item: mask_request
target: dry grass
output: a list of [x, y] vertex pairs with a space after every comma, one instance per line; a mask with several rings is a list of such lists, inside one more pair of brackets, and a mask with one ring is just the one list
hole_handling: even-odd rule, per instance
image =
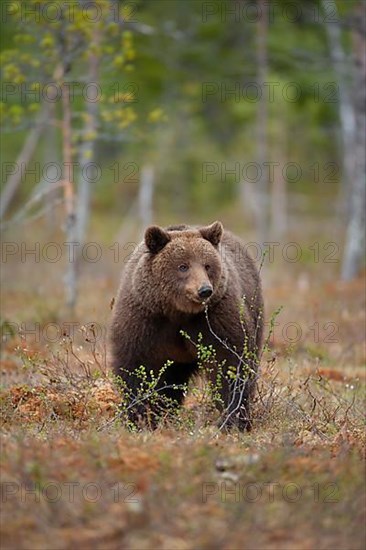
[[[16, 335], [5, 342], [2, 359], [2, 446], [1, 463], [2, 499], [1, 548], [6, 549], [116, 548], [211, 549], [363, 549], [365, 537], [364, 463], [365, 437], [363, 419], [365, 380], [363, 280], [347, 285], [320, 283], [314, 288], [299, 291], [296, 286], [275, 287], [267, 291], [267, 312], [285, 304], [269, 351], [264, 355], [256, 403], [254, 428], [251, 433], [222, 435], [207, 419], [204, 399], [190, 397], [180, 419], [153, 432], [130, 433], [118, 421], [119, 396], [105, 363], [103, 340], [94, 345], [89, 334], [81, 333], [49, 347], [42, 337], [38, 343], [29, 335], [24, 339]], [[96, 304], [102, 304], [107, 318], [109, 282], [93, 285], [92, 303], [82, 306], [79, 316], [91, 321]], [[302, 329], [302, 339], [293, 345], [282, 338], [282, 327], [295, 319]], [[15, 293], [7, 295], [4, 310], [8, 320], [25, 298]], [[337, 325], [337, 342], [326, 342], [328, 332], [321, 327], [329, 320]], [[34, 311], [40, 306], [28, 293], [25, 311]], [[320, 336], [314, 339], [314, 322], [319, 322]], [[50, 318], [47, 312], [38, 317], [43, 324]], [[86, 280], [84, 287], [86, 295], [93, 282]]]

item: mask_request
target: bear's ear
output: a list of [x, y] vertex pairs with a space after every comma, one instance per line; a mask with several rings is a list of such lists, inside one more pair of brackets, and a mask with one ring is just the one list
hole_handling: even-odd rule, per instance
[[156, 253], [163, 249], [165, 246], [171, 239], [170, 235], [163, 229], [157, 226], [151, 226], [146, 229], [144, 240], [145, 238], [145, 243], [150, 252]]
[[200, 228], [200, 232], [203, 238], [209, 241], [213, 246], [217, 246], [220, 242], [222, 237], [223, 231], [223, 226], [221, 222], [217, 221], [206, 227]]

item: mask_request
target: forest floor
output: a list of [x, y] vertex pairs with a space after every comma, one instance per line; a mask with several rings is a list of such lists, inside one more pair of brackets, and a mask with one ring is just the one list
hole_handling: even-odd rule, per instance
[[[1, 401], [2, 438], [1, 443], [1, 549], [131, 548], [141, 549], [317, 549], [362, 550], [365, 546], [365, 433], [364, 429], [365, 365], [365, 290], [363, 277], [348, 284], [303, 278], [285, 280], [282, 275], [264, 289], [267, 315], [283, 304], [268, 351], [263, 355], [259, 387], [254, 408], [254, 427], [250, 433], [220, 433], [208, 416], [198, 395], [189, 396], [181, 418], [152, 432], [132, 433], [118, 421], [119, 394], [105, 364], [105, 335], [93, 342], [96, 327], [78, 325], [72, 338], [57, 331], [61, 321], [56, 309], [34, 291], [9, 288], [4, 296]], [[78, 315], [79, 322], [90, 321], [103, 303], [102, 326], [109, 315], [109, 301], [116, 284], [94, 276], [85, 280]], [[22, 319], [34, 320], [32, 325], [18, 325]], [[58, 288], [55, 284], [53, 294], [56, 304]]]

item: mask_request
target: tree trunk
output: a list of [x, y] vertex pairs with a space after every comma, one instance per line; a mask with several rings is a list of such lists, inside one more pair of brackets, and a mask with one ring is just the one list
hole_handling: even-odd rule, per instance
[[[85, 242], [85, 238], [90, 214], [90, 209], [92, 168], [96, 138], [97, 120], [99, 105], [99, 101], [94, 101], [86, 100], [86, 119], [82, 138], [83, 140], [79, 150], [79, 172], [78, 191], [77, 208], [76, 231], [76, 236], [81, 245]], [[95, 83], [96, 87], [99, 83], [99, 65], [100, 59], [98, 55], [94, 53], [90, 53], [89, 58], [89, 66], [88, 83]], [[99, 44], [99, 34], [96, 29], [93, 41], [94, 46]]]
[[35, 126], [29, 133], [27, 137], [22, 150], [17, 158], [15, 164], [18, 170], [8, 178], [0, 197], [0, 220], [3, 218], [21, 182], [21, 177], [35, 150], [45, 126], [47, 109], [43, 105]]
[[355, 100], [356, 108], [356, 125], [355, 158], [354, 177], [351, 183], [351, 192], [350, 215], [346, 235], [345, 249], [342, 268], [342, 280], [349, 280], [357, 275], [361, 267], [364, 256], [365, 238], [366, 180], [366, 163], [365, 159], [366, 141], [366, 44], [365, 37], [366, 33], [364, 11], [364, 5], [362, 1], [357, 5], [355, 21], [359, 21], [361, 28], [353, 30], [353, 47], [355, 56], [356, 76], [356, 96]]
[[[354, 176], [355, 162], [355, 154], [354, 150], [355, 144], [356, 123], [355, 110], [352, 101], [352, 91], [350, 85], [354, 80], [354, 75], [348, 59], [343, 49], [342, 42], [341, 28], [338, 22], [326, 22], [326, 30], [328, 36], [330, 55], [336, 76], [337, 75], [339, 90], [339, 113], [341, 128], [341, 136], [343, 164], [343, 174], [339, 196], [339, 209], [343, 215], [343, 218], [348, 216], [349, 212], [349, 188], [352, 184]], [[325, 15], [331, 9], [333, 14], [337, 14], [337, 7], [334, 0], [322, 0], [322, 5]]]
[[54, 164], [47, 169], [47, 180], [43, 181], [42, 188], [45, 192], [44, 199], [47, 229], [53, 231], [56, 225], [54, 204], [58, 193], [56, 186], [59, 170], [59, 160], [55, 122], [55, 103], [49, 103], [47, 107], [47, 112], [48, 124], [45, 130], [43, 149], [43, 164], [52, 163]]
[[257, 126], [257, 159], [260, 176], [257, 185], [258, 192], [256, 193], [258, 205], [257, 212], [257, 229], [260, 242], [263, 243], [267, 241], [268, 231], [269, 211], [269, 188], [266, 168], [263, 164], [267, 161], [268, 151], [267, 137], [268, 115], [268, 107], [264, 84], [268, 79], [268, 64], [267, 47], [268, 25], [268, 3], [264, 0], [257, 0], [261, 15], [258, 21], [257, 36], [257, 57], [258, 77], [257, 82], [260, 98], [258, 103]]
[[76, 246], [76, 226], [75, 197], [72, 166], [71, 120], [70, 91], [68, 86], [63, 82], [61, 87], [62, 91], [62, 104], [63, 110], [62, 115], [62, 138], [64, 171], [63, 172], [63, 182], [65, 205], [65, 230], [69, 253], [68, 262], [65, 277], [66, 304], [70, 311], [73, 311], [76, 302], [77, 288], [76, 263], [76, 258], [74, 252], [74, 246]]
[[280, 166], [274, 169], [273, 180], [271, 183], [272, 187], [271, 200], [271, 241], [281, 241], [284, 237], [288, 228], [287, 211], [287, 187], [285, 179], [282, 172], [282, 167], [285, 165], [283, 151], [276, 156], [278, 159]]
[[141, 175], [140, 182], [138, 203], [139, 207], [139, 217], [142, 228], [145, 228], [152, 223], [153, 215], [153, 208], [152, 204], [153, 200], [154, 178], [154, 170], [153, 166], [149, 165], [145, 165], [141, 171]]

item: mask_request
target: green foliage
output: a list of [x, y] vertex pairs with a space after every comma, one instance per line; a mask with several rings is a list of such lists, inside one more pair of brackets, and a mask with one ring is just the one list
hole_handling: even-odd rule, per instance
[[[201, 379], [201, 387], [195, 387], [191, 389], [199, 404], [199, 406], [207, 423], [217, 416], [217, 409], [222, 409], [224, 405], [221, 392], [223, 385], [223, 381], [225, 377], [229, 377], [229, 369], [225, 370], [225, 361], [218, 362], [216, 356], [216, 349], [211, 345], [205, 346], [202, 341], [202, 334], [199, 333], [196, 345], [198, 361], [198, 372]], [[181, 334], [186, 338], [191, 339], [182, 330]]]
[[269, 344], [273, 335], [275, 326], [276, 320], [278, 316], [281, 312], [283, 308], [283, 306], [279, 306], [271, 315], [269, 319], [268, 326], [269, 324], [268, 334], [265, 339], [264, 344], [264, 352], [269, 350]]
[[165, 389], [182, 390], [186, 391], [186, 386], [175, 384], [168, 384], [164, 382], [164, 375], [173, 362], [168, 360], [161, 368], [157, 374], [151, 370], [149, 371], [142, 365], [134, 371], [133, 378], [135, 382], [132, 388], [128, 381], [131, 377], [131, 373], [126, 371], [126, 375], [127, 380], [122, 376], [115, 377], [122, 394], [122, 399], [120, 417], [125, 423], [130, 430], [135, 431], [138, 429], [138, 417], [136, 421], [132, 420], [129, 414], [130, 410], [142, 408], [147, 409], [147, 420], [148, 424], [155, 424], [164, 412], [165, 418], [169, 415], [176, 413], [176, 406], [175, 401], [163, 394]]
[[[96, 101], [100, 107], [101, 121], [121, 131], [131, 125], [136, 119], [135, 111], [129, 104], [136, 100], [133, 91], [126, 93], [121, 92], [127, 74], [132, 70], [136, 54], [131, 31], [121, 31], [120, 24], [111, 20], [111, 3], [106, 0], [99, 0], [92, 4], [101, 16], [93, 17], [86, 10], [82, 2], [76, 2], [69, 6], [65, 3], [55, 4], [56, 14], [52, 15], [52, 5], [47, 7], [47, 11], [42, 11], [48, 2], [39, 3], [32, 0], [21, 4], [14, 2], [13, 25], [19, 31], [15, 34], [12, 47], [2, 52], [2, 79], [8, 86], [15, 85], [16, 94], [7, 94], [3, 109], [3, 123], [18, 127], [31, 124], [35, 114], [43, 102], [61, 104], [61, 85], [67, 81], [71, 94], [75, 131], [74, 142], [78, 143], [82, 139], [89, 141], [97, 136], [81, 135], [78, 129], [87, 115], [85, 109], [87, 103]], [[101, 80], [86, 88], [88, 64], [93, 55], [101, 67]], [[104, 80], [110, 73], [114, 76], [119, 75], [114, 86], [104, 85]]]
[[[67, 18], [67, 2], [57, 4], [57, 9], [65, 10], [64, 17], [52, 19], [51, 10], [48, 19], [20, 18], [20, 2], [14, 2], [13, 13], [3, 31], [2, 80], [16, 86], [16, 92], [3, 99], [1, 106], [4, 128], [18, 128], [19, 132], [10, 145], [4, 144], [4, 157], [11, 162], [24, 139], [21, 130], [33, 124], [40, 106], [39, 93], [47, 84], [56, 81], [59, 64], [65, 65], [67, 82], [76, 84], [73, 108], [74, 154], [83, 140], [98, 139], [98, 161], [102, 168], [102, 177], [96, 186], [95, 207], [120, 213], [136, 194], [140, 173], [132, 181], [124, 174], [112, 178], [108, 167], [116, 161], [122, 166], [131, 161], [140, 166], [149, 161], [157, 167], [157, 192], [154, 207], [158, 215], [168, 212], [172, 218], [194, 219], [214, 216], [218, 209], [230, 208], [236, 201], [243, 178], [243, 165], [257, 160], [255, 130], [259, 106], [249, 89], [259, 78], [256, 58], [257, 26], [248, 3], [239, 3], [241, 16], [222, 15], [228, 3], [214, 2], [209, 4], [216, 15], [204, 19], [204, 1], [189, 2], [189, 10], [180, 0], [139, 2], [134, 14], [129, 4], [118, 1], [119, 19], [107, 0], [97, 0], [102, 16], [96, 22], [82, 16], [81, 2], [73, 3], [74, 19]], [[336, 76], [332, 70], [321, 2], [295, 2], [301, 16], [297, 21], [283, 15], [288, 2], [275, 2], [268, 34], [268, 80], [274, 88], [274, 98], [268, 102], [268, 162], [298, 163], [304, 173], [299, 181], [287, 181], [289, 190], [300, 191], [310, 197], [310, 209], [319, 202], [319, 197], [333, 198], [340, 180], [315, 185], [310, 166], [316, 161], [322, 167], [329, 161], [339, 164], [337, 134], [339, 101]], [[85, 99], [80, 91], [87, 77], [87, 67], [91, 54], [100, 60], [100, 96], [97, 135], [86, 135], [81, 131], [85, 121]], [[219, 169], [210, 178], [203, 178], [203, 162], [214, 162]], [[341, 18], [347, 18], [355, 2], [337, 2]], [[349, 34], [345, 26], [342, 30], [346, 54], [350, 47]], [[300, 97], [292, 101], [290, 83], [295, 83]], [[35, 93], [22, 98], [20, 92], [22, 84]], [[35, 6], [46, 2], [26, 1], [24, 5]], [[240, 165], [239, 175], [232, 171], [236, 162]], [[60, 114], [59, 99], [56, 103], [56, 116]], [[205, 95], [206, 86], [211, 86], [211, 92]], [[327, 87], [334, 83], [334, 93]], [[270, 93], [268, 86], [262, 93]]]

